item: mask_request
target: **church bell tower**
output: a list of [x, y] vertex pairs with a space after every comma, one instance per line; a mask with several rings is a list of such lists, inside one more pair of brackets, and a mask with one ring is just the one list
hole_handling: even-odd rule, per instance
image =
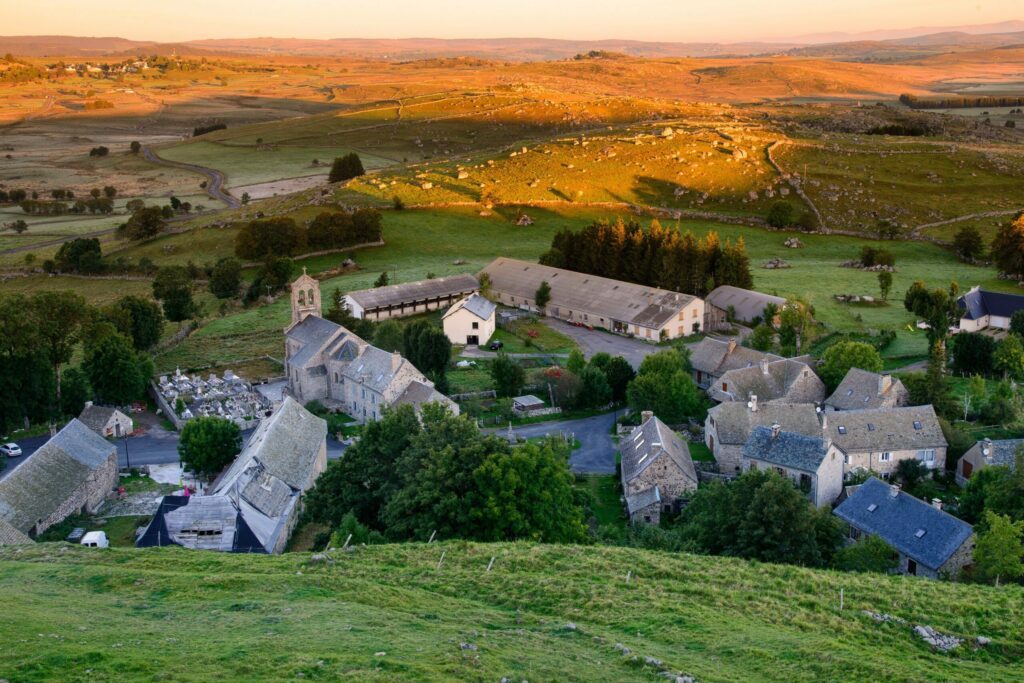
[[303, 274], [291, 284], [291, 298], [292, 324], [300, 322], [310, 315], [322, 317], [322, 304], [319, 283], [316, 279], [308, 275], [304, 267]]

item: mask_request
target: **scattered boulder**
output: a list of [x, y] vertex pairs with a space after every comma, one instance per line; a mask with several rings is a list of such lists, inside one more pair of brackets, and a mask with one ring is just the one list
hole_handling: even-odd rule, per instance
[[455, 266], [464, 265], [468, 262], [467, 261], [463, 259], [457, 259], [452, 262], [452, 265], [457, 265]]
[[566, 623], [564, 628], [567, 630], [572, 631], [576, 631], [577, 629], [577, 625], [573, 622], [569, 622], [567, 623]]
[[913, 629], [914, 633], [932, 647], [934, 650], [942, 652], [949, 652], [956, 649], [962, 644], [963, 640], [954, 636], [939, 633], [933, 628], [928, 626], [916, 625]]
[[791, 268], [791, 265], [787, 262], [779, 258], [774, 258], [765, 262], [762, 267], [766, 269], [784, 269]]
[[794, 249], [803, 248], [804, 245], [800, 239], [795, 237], [789, 237], [784, 242], [784, 246], [788, 248]]
[[520, 213], [515, 223], [518, 226], [529, 226], [534, 224], [534, 220], [529, 216], [524, 213]]
[[460, 645], [460, 650], [478, 651], [478, 646], [474, 644], [470, 643], [462, 642]]
[[875, 621], [881, 623], [889, 623], [906, 624], [905, 620], [896, 616], [884, 613], [875, 613], [868, 610], [863, 610], [863, 614], [871, 618]]
[[987, 637], [983, 636], [977, 636], [976, 641], [978, 645], [983, 647], [988, 645], [991, 643], [991, 639]]
[[465, 171], [459, 171], [457, 175], [457, 179], [462, 180], [466, 179], [469, 177], [469, 173]]

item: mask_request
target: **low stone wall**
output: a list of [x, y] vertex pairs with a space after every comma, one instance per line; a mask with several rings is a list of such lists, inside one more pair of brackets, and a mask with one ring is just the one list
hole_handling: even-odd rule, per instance
[[155, 382], [150, 381], [149, 390], [159, 410], [162, 411], [162, 415], [168, 419], [175, 427], [179, 432], [182, 428], [185, 422], [175, 412], [173, 408], [163, 396]]

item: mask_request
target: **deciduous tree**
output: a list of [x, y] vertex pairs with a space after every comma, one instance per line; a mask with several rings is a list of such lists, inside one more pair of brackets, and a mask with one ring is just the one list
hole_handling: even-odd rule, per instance
[[203, 416], [188, 420], [182, 429], [178, 447], [178, 452], [183, 465], [197, 474], [211, 476], [218, 473], [231, 463], [241, 450], [242, 442], [240, 429], [233, 421], [223, 418], [211, 416]]

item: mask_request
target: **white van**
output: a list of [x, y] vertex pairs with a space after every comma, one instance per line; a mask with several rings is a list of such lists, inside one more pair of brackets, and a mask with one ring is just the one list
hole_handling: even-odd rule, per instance
[[109, 547], [109, 541], [104, 531], [93, 531], [85, 534], [82, 538], [81, 545], [89, 547], [104, 548]]

